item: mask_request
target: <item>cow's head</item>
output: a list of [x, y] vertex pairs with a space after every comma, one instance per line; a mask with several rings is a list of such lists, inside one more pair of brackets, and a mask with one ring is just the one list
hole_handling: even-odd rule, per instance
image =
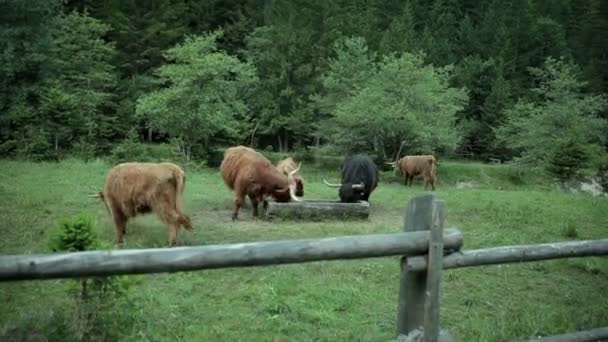
[[387, 164], [392, 166], [393, 167], [395, 176], [399, 176], [403, 174], [402, 173], [400, 165], [400, 160], [397, 160], [393, 162], [384, 162]]
[[298, 175], [294, 175], [295, 187], [295, 195], [299, 197], [305, 196], [304, 195], [304, 188], [303, 181], [302, 177]]
[[[301, 166], [301, 162], [298, 166], [298, 168], [292, 171], [287, 175], [288, 179], [288, 187], [280, 187], [276, 188], [272, 191], [272, 195], [277, 202], [287, 202], [291, 200], [298, 202], [302, 200], [296, 196], [302, 196], [298, 194], [298, 183], [296, 180], [295, 175], [299, 170]], [[300, 193], [303, 195], [303, 186]]]
[[335, 187], [339, 188], [339, 195], [342, 202], [351, 203], [357, 202], [364, 199], [365, 195], [365, 186], [363, 182], [357, 183], [352, 183], [334, 184], [330, 183], [323, 179], [323, 181], [327, 186], [331, 187]]

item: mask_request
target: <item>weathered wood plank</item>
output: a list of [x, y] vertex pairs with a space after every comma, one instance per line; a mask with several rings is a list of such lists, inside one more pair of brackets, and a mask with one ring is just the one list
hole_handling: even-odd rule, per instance
[[300, 219], [317, 220], [326, 218], [355, 219], [368, 219], [370, 212], [370, 203], [363, 201], [356, 203], [343, 203], [338, 201], [316, 200], [307, 200], [300, 202], [291, 202], [283, 203], [268, 201], [265, 218], [271, 220], [276, 218], [293, 219]]
[[432, 220], [431, 235], [429, 245], [427, 277], [427, 288], [425, 294], [424, 330], [424, 341], [429, 342], [437, 342], [439, 337], [439, 332], [440, 328], [439, 324], [440, 304], [440, 289], [443, 253], [443, 242], [442, 238], [446, 214], [447, 214], [445, 203], [444, 201], [436, 200], [432, 202]]
[[[61, 278], [108, 275], [173, 272], [220, 268], [308, 262], [324, 260], [364, 258], [403, 255], [421, 255], [427, 253], [430, 234], [426, 232], [418, 232], [334, 237], [330, 238], [291, 240], [203, 246], [129, 250], [96, 251], [39, 255], [0, 256], [0, 281], [15, 280]], [[446, 248], [457, 248], [462, 245], [463, 239], [462, 234], [456, 229], [447, 229], [443, 237]]]
[[[598, 256], [604, 256], [608, 255], [608, 239], [602, 239], [598, 240], [591, 240], [525, 245], [506, 246], [475, 250], [458, 252], [448, 255], [443, 258], [443, 269], [510, 263], [537, 261], [551, 259]], [[427, 269], [427, 260], [423, 257], [408, 258], [408, 267], [416, 272]]]
[[608, 327], [604, 327], [585, 331], [581, 331], [567, 334], [551, 336], [543, 337], [536, 339], [529, 340], [532, 342], [572, 342], [603, 341], [608, 340]]
[[[402, 335], [407, 336], [410, 332], [423, 327], [424, 319], [424, 309], [426, 285], [426, 266], [424, 269], [413, 271], [407, 267], [407, 259], [402, 257], [402, 267], [400, 281], [397, 321], [397, 336]], [[406, 213], [404, 221], [404, 232], [412, 232], [429, 231], [432, 223], [432, 208], [435, 198], [433, 194], [416, 197], [411, 199], [406, 209]]]

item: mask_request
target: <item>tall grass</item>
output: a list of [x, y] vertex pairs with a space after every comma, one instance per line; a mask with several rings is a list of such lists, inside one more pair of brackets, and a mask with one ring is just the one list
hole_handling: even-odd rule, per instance
[[[398, 257], [279, 266], [137, 276], [131, 292], [128, 319], [115, 327], [120, 340], [155, 340], [222, 341], [226, 340], [329, 341], [386, 341], [394, 338], [399, 276]], [[539, 335], [554, 334], [608, 325], [608, 262], [600, 257], [495, 266], [445, 271], [442, 284], [442, 323], [459, 341], [506, 341]], [[447, 201], [448, 225], [460, 228], [464, 232], [466, 249], [504, 245], [601, 238], [608, 234], [608, 200], [577, 194], [567, 194], [556, 191], [545, 181], [534, 182], [535, 174], [522, 173], [516, 179], [510, 166], [445, 161], [440, 163], [437, 196]], [[0, 183], [0, 254], [46, 253], [49, 230], [63, 217], [85, 211], [97, 218], [103, 240], [114, 241], [114, 231], [102, 203], [86, 197], [93, 187], [102, 187], [109, 164], [99, 160], [88, 163], [68, 159], [59, 163], [39, 163], [0, 161], [2, 176]], [[403, 186], [389, 171], [382, 174], [381, 184], [371, 197], [372, 213], [368, 221], [272, 222], [252, 219], [249, 207], [242, 209], [240, 222], [231, 222], [232, 194], [222, 182], [217, 169], [188, 170], [184, 209], [193, 218], [195, 233], [179, 230], [178, 244], [193, 245], [359, 234], [396, 232], [401, 229], [405, 207], [409, 199], [423, 193], [420, 180], [412, 188]], [[0, 283], [0, 341], [12, 337], [43, 336], [51, 340], [71, 340], [65, 321], [71, 316], [65, 293], [68, 280]], [[146, 216], [130, 221], [125, 248], [166, 247], [166, 228], [155, 216]], [[302, 168], [307, 198], [337, 199], [337, 191], [324, 186], [320, 180], [321, 175], [337, 181], [339, 174], [335, 168], [317, 168], [305, 163]], [[460, 182], [473, 182], [474, 187], [458, 189], [455, 185]]]

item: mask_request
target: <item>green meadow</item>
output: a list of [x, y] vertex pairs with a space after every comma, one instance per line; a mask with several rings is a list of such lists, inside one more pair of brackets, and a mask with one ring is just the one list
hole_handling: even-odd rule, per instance
[[[128, 276], [130, 284], [127, 294], [113, 304], [108, 340], [143, 341], [389, 341], [395, 335], [399, 272], [398, 257], [179, 273]], [[508, 341], [608, 326], [608, 260], [604, 258], [580, 258], [542, 262], [489, 266], [445, 271], [442, 280], [441, 324], [460, 341]], [[466, 249], [508, 245], [605, 238], [608, 234], [608, 199], [563, 192], [546, 180], [508, 165], [489, 165], [480, 163], [440, 161], [436, 195], [447, 202], [448, 225], [462, 229]], [[0, 160], [0, 254], [49, 253], [48, 238], [62, 218], [85, 212], [95, 218], [97, 232], [102, 240], [113, 243], [114, 231], [107, 213], [100, 201], [86, 197], [94, 188], [101, 188], [110, 163], [100, 160], [89, 162], [67, 160], [57, 163], [40, 163]], [[419, 178], [412, 187], [406, 187], [390, 172], [382, 172], [380, 185], [371, 197], [372, 210], [369, 220], [308, 222], [254, 220], [249, 206], [242, 209], [239, 222], [231, 222], [232, 194], [222, 181], [217, 168], [186, 168], [185, 212], [192, 216], [194, 232], [179, 230], [178, 245], [226, 244], [239, 242], [398, 232], [402, 229], [404, 209], [410, 199], [425, 192]], [[69, 295], [74, 279], [0, 283], [0, 340], [34, 340], [69, 341], [74, 339], [71, 327], [76, 308]], [[152, 214], [130, 221], [124, 248], [166, 247], [167, 228]], [[339, 181], [338, 169], [302, 164], [307, 199], [337, 199], [337, 191], [322, 185], [321, 177]]]

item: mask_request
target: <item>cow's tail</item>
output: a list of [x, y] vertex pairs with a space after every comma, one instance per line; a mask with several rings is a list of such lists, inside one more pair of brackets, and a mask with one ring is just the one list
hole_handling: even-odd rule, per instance
[[103, 202], [104, 206], [106, 209], [109, 215], [112, 216], [112, 213], [109, 207], [104, 194], [101, 190], [98, 194], [98, 196], [101, 200]]
[[88, 196], [90, 198], [99, 198], [103, 203], [106, 210], [111, 217], [112, 215], [112, 214], [108, 205], [103, 191], [97, 191], [96, 193]]
[[192, 226], [190, 218], [182, 212], [183, 204], [183, 195], [185, 187], [185, 180], [186, 180], [184, 172], [181, 169], [176, 175], [176, 209], [179, 215], [179, 223], [189, 230]]

